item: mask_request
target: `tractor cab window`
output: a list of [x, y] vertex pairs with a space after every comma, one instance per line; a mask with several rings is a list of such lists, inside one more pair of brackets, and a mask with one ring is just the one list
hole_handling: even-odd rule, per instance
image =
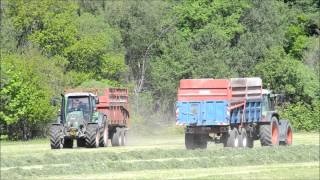
[[89, 97], [68, 97], [67, 106], [67, 114], [73, 113], [75, 112], [79, 112], [83, 113], [83, 115], [84, 119], [88, 120], [90, 116], [89, 99]]
[[270, 94], [264, 94], [263, 97], [263, 111], [272, 111], [274, 108], [274, 102], [272, 98], [271, 100]]

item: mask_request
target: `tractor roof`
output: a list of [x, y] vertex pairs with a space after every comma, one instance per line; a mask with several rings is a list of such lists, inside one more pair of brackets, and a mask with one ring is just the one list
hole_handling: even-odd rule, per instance
[[271, 94], [271, 91], [266, 89], [262, 89], [262, 94]]
[[71, 93], [67, 93], [64, 95], [69, 97], [72, 96], [97, 96], [95, 94], [86, 92], [73, 92]]

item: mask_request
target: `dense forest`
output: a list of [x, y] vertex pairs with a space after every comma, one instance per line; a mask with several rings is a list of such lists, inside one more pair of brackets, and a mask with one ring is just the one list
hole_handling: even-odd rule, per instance
[[131, 99], [132, 121], [142, 123], [158, 123], [173, 122], [177, 87], [180, 79], [187, 78], [224, 78], [257, 76], [263, 79], [264, 87], [285, 95], [285, 103], [278, 107], [283, 117], [289, 119], [297, 130], [311, 131], [320, 129], [320, 89], [319, 85], [320, 59], [319, 39], [320, 35], [320, 0], [199, 0], [166, 0], [160, 1], [122, 0], [107, 1], [79, 0], [67, 1], [45, 0], [1, 0], [1, 102], [0, 121], [2, 134], [8, 134], [10, 139], [31, 138], [45, 133], [46, 125], [55, 120], [58, 108], [50, 104], [52, 98], [59, 97], [64, 88], [81, 87], [126, 87], [130, 89]]

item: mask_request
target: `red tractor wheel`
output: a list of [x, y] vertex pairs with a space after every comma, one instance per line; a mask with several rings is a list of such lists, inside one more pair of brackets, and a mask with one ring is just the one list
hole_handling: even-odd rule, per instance
[[260, 141], [262, 146], [278, 146], [280, 141], [279, 130], [279, 124], [277, 118], [274, 116], [273, 116], [270, 123], [266, 124], [264, 124], [260, 125], [259, 131]]

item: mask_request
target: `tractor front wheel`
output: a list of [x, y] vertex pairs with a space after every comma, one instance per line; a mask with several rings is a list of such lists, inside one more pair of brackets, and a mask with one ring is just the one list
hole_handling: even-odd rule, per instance
[[279, 134], [282, 134], [282, 137], [280, 141], [280, 145], [291, 145], [293, 140], [293, 132], [292, 127], [289, 121], [287, 120], [280, 120], [280, 127], [281, 133]]
[[77, 140], [77, 147], [85, 147], [86, 143], [85, 139], [84, 138], [80, 138], [78, 139]]

